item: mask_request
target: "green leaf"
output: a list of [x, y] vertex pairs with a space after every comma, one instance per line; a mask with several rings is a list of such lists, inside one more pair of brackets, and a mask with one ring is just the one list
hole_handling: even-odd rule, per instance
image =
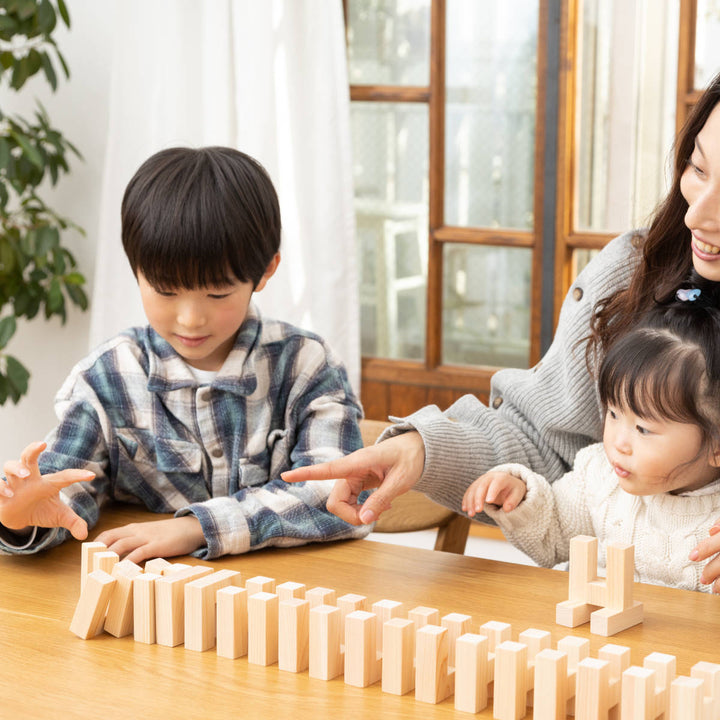
[[41, 58], [42, 66], [46, 77], [53, 91], [57, 90], [57, 77], [51, 61], [46, 52], [41, 52]]
[[[5, 70], [9, 69], [13, 65], [14, 61], [14, 57], [11, 51], [0, 52], [0, 66]], [[3, 16], [0, 16], [0, 30], [1, 28], [2, 20]]]
[[59, 233], [57, 228], [45, 225], [37, 229], [37, 240], [35, 252], [36, 257], [41, 256], [46, 256], [49, 252], [58, 247], [59, 243]]
[[14, 63], [11, 81], [11, 87], [18, 90], [22, 87], [29, 76], [29, 64], [26, 56], [21, 58]]
[[6, 358], [6, 376], [10, 386], [10, 393], [13, 398], [15, 404], [21, 396], [27, 393], [30, 374], [26, 368], [17, 360], [12, 356], [7, 355]]
[[9, 164], [11, 155], [10, 145], [5, 137], [0, 137], [0, 168], [6, 168]]
[[58, 279], [54, 277], [50, 284], [46, 300], [46, 314], [62, 314], [64, 310], [64, 300]]
[[83, 289], [78, 285], [70, 284], [66, 284], [66, 290], [72, 302], [83, 310], [87, 310], [88, 306], [88, 299]]
[[64, 277], [64, 282], [68, 285], [73, 285], [77, 286], [85, 284], [85, 278], [81, 273], [77, 272], [71, 272]]
[[43, 34], [50, 34], [54, 29], [56, 25], [56, 16], [55, 11], [49, 0], [42, 0], [37, 8], [37, 19], [38, 27]]
[[10, 315], [0, 320], [0, 348], [4, 348], [15, 333], [16, 329], [16, 321], [14, 316]]
[[28, 138], [20, 132], [11, 130], [10, 135], [22, 149], [23, 153], [34, 165], [40, 169], [43, 169], [43, 162], [42, 157], [38, 150], [32, 145], [30, 143]]
[[70, 29], [70, 17], [64, 0], [58, 0], [58, 9], [61, 16], [66, 26]]

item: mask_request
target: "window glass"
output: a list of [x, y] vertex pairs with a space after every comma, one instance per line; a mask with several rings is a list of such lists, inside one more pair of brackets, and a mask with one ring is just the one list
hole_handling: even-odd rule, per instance
[[716, 73], [720, 72], [720, 0], [697, 0], [697, 12], [695, 50], [695, 75], [694, 84], [696, 89], [704, 89]]

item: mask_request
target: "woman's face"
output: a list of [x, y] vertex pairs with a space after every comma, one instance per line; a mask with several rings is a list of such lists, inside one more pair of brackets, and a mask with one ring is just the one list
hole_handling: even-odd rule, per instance
[[712, 281], [720, 282], [720, 102], [710, 114], [705, 124], [696, 137], [695, 146], [688, 164], [681, 177], [680, 188], [682, 194], [689, 206], [685, 216], [685, 223], [691, 232], [691, 242], [693, 265], [696, 271], [703, 277]]

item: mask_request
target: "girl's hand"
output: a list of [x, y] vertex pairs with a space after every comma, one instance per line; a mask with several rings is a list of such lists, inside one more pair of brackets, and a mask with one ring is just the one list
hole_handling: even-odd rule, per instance
[[19, 461], [9, 461], [4, 464], [4, 471], [7, 483], [0, 495], [0, 523], [10, 530], [21, 531], [33, 526], [49, 528], [58, 527], [66, 528], [78, 541], [87, 538], [87, 523], [63, 502], [59, 495], [61, 489], [77, 482], [90, 481], [96, 476], [88, 470], [70, 469], [46, 475], [41, 475], [38, 466], [38, 458], [47, 445], [42, 442], [37, 442], [26, 447]]
[[701, 562], [705, 560], [711, 558], [704, 567], [701, 578], [701, 582], [705, 584], [713, 584], [712, 592], [720, 595], [720, 519], [717, 519], [709, 531], [709, 536], [700, 542], [691, 552], [689, 556], [689, 560]]
[[523, 481], [508, 473], [496, 471], [492, 471], [483, 475], [471, 484], [464, 496], [461, 509], [471, 517], [482, 511], [486, 502], [501, 507], [506, 513], [511, 511], [522, 501], [526, 493], [526, 486]]

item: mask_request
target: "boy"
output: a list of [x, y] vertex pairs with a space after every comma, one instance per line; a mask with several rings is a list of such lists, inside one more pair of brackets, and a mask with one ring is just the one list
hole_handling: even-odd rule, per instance
[[333, 484], [288, 485], [279, 478], [284, 470], [338, 457], [362, 446], [358, 423], [362, 413], [341, 364], [318, 336], [263, 317], [251, 302], [253, 292], [261, 291], [278, 267], [281, 226], [277, 196], [269, 176], [255, 159], [227, 147], [197, 149], [175, 148], [159, 152], [145, 162], [130, 181], [122, 202], [122, 244], [137, 280], [149, 326], [128, 330], [104, 344], [74, 368], [55, 399], [59, 423], [45, 442], [26, 447], [20, 460], [5, 463], [6, 483], [0, 482], [0, 549], [27, 554], [59, 544], [69, 535], [83, 540], [108, 499], [141, 504], [156, 513], [175, 512], [174, 518], [128, 525], [102, 533], [97, 539], [132, 561], [189, 554], [206, 559], [273, 545], [289, 546], [314, 541], [363, 537], [370, 528], [355, 528], [326, 511], [325, 501]]

